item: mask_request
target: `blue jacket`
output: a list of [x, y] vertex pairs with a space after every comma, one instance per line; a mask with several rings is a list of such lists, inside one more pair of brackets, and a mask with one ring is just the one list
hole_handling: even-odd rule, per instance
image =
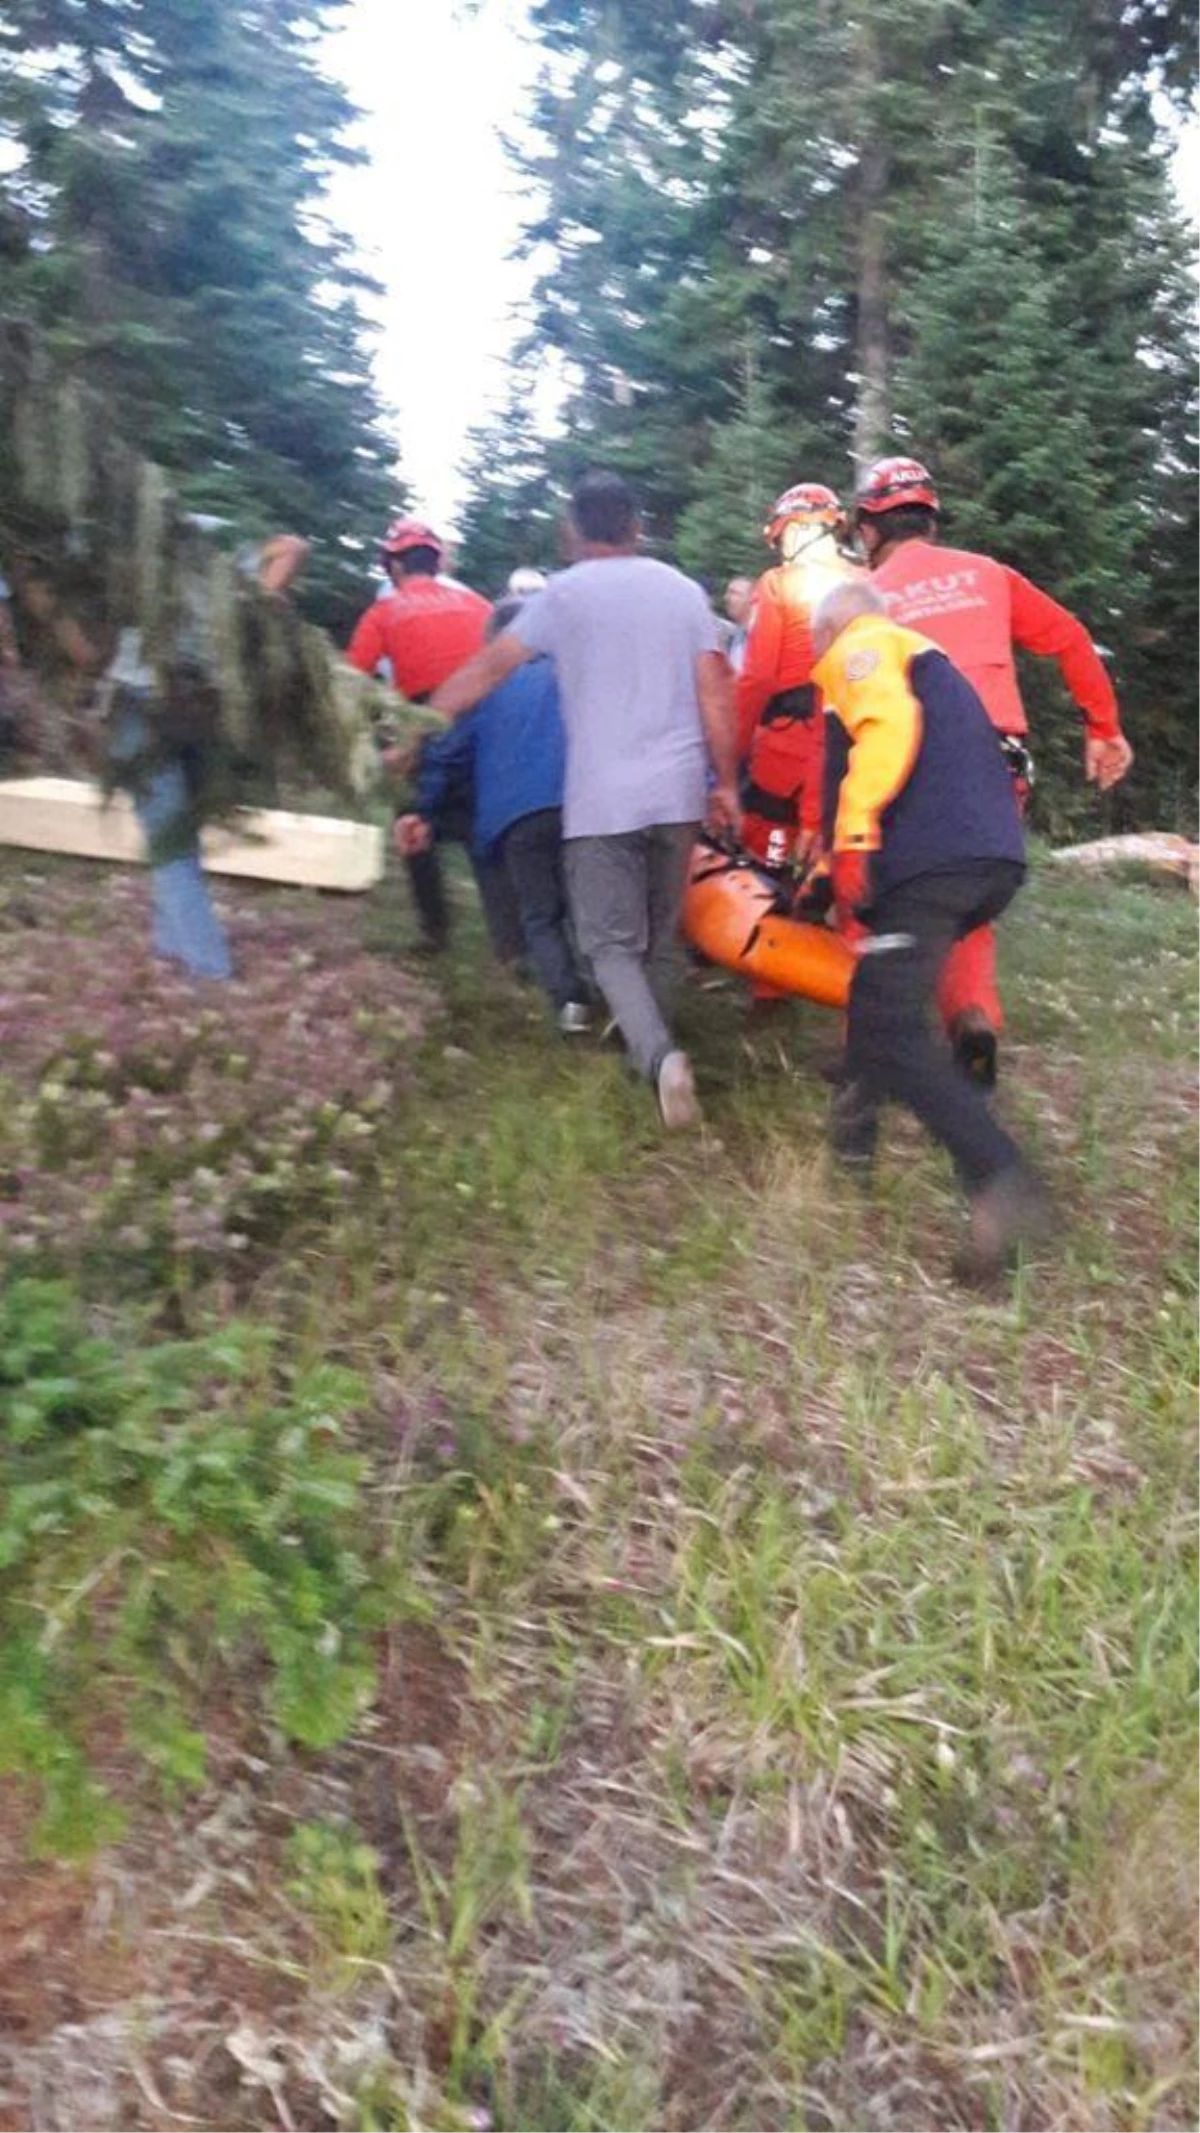
[[871, 853], [871, 879], [876, 896], [909, 879], [985, 860], [1024, 861], [1024, 840], [1013, 783], [997, 734], [974, 688], [939, 648], [879, 613], [855, 618], [812, 670], [826, 703], [826, 831], [832, 850]]
[[502, 684], [442, 734], [431, 736], [422, 747], [414, 794], [415, 811], [436, 824], [440, 808], [459, 800], [465, 787], [474, 791], [474, 846], [485, 857], [514, 823], [533, 812], [562, 807], [565, 749], [554, 668], [550, 659], [540, 658], [517, 668]]

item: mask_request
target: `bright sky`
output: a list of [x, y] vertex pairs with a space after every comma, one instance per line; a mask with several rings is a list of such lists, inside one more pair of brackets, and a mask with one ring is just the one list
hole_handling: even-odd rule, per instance
[[387, 286], [378, 314], [382, 332], [376, 370], [381, 390], [396, 414], [402, 470], [413, 508], [444, 529], [450, 527], [465, 492], [457, 471], [468, 429], [501, 397], [504, 359], [519, 330], [514, 314], [529, 289], [531, 273], [508, 258], [532, 205], [500, 141], [500, 130], [518, 130], [537, 68], [537, 53], [524, 36], [526, 0], [357, 0], [326, 49], [325, 59], [365, 116], [356, 136], [370, 159], [362, 168], [339, 174], [330, 196], [335, 219], [356, 239], [372, 272]]
[[[326, 64], [346, 85], [363, 118], [356, 137], [370, 160], [359, 169], [339, 174], [330, 196], [335, 219], [352, 235], [386, 292], [379, 305], [378, 382], [396, 421], [402, 470], [414, 509], [448, 532], [465, 497], [459, 470], [468, 428], [483, 419], [502, 395], [504, 360], [518, 333], [517, 312], [528, 294], [533, 273], [509, 257], [533, 206], [501, 144], [500, 131], [520, 134], [539, 59], [528, 32], [526, 0], [357, 0], [326, 47]], [[1200, 128], [1185, 128], [1177, 152], [1176, 181], [1185, 205], [1195, 216], [1200, 172]]]

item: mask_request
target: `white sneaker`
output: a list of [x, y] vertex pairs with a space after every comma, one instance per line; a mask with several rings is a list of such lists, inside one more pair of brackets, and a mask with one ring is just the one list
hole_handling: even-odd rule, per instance
[[668, 1131], [684, 1130], [697, 1126], [702, 1118], [696, 1095], [690, 1061], [683, 1051], [677, 1049], [669, 1052], [662, 1061], [657, 1076], [657, 1096], [663, 1124]]
[[558, 1014], [558, 1028], [565, 1035], [585, 1034], [591, 1027], [591, 1012], [586, 1003], [579, 1001], [568, 1001]]

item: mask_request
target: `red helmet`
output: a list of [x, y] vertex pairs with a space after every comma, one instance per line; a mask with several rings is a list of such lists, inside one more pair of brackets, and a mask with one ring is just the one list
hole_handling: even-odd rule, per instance
[[765, 540], [772, 546], [779, 540], [786, 525], [793, 520], [810, 519], [832, 527], [841, 524], [843, 514], [837, 497], [831, 489], [819, 483], [798, 483], [782, 493], [773, 506], [763, 531]]
[[870, 516], [884, 513], [903, 506], [919, 506], [936, 512], [940, 510], [939, 500], [928, 470], [915, 459], [892, 457], [878, 460], [866, 471], [856, 492], [855, 511]]
[[440, 564], [444, 553], [442, 540], [426, 523], [401, 516], [390, 523], [381, 543], [381, 558], [387, 563], [416, 548], [432, 548]]

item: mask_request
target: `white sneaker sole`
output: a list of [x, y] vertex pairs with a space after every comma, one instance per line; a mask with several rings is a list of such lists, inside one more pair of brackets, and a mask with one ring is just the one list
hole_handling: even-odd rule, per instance
[[663, 1125], [669, 1131], [687, 1130], [700, 1124], [701, 1114], [695, 1090], [691, 1066], [686, 1054], [676, 1051], [668, 1054], [660, 1067], [657, 1082], [657, 1094]]

